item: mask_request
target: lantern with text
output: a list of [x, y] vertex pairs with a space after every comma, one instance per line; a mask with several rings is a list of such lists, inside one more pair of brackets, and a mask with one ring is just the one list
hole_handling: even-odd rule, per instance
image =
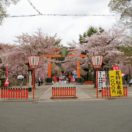
[[36, 83], [35, 78], [35, 67], [36, 69], [39, 63], [39, 56], [31, 56], [29, 58], [28, 56], [29, 64], [29, 65], [32, 69], [33, 67], [32, 79], [33, 91], [32, 89], [33, 93], [33, 100], [35, 96], [35, 81]]
[[39, 56], [32, 56], [28, 57], [30, 67], [32, 68], [36, 68], [38, 66], [39, 62]]
[[103, 59], [103, 56], [93, 56], [92, 59], [92, 64], [95, 69], [97, 69], [101, 68]]

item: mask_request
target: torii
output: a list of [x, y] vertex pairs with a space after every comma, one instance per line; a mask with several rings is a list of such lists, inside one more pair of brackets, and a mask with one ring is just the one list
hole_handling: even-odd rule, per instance
[[[51, 59], [55, 58], [59, 58], [64, 57], [62, 55], [58, 54], [45, 54], [41, 55], [41, 57], [45, 57]], [[49, 61], [48, 64], [48, 78], [51, 78], [52, 76], [52, 62]], [[80, 78], [81, 78], [80, 69], [80, 62], [81, 61], [77, 60], [77, 77]], [[86, 56], [88, 55], [81, 54], [77, 57], [84, 58], [88, 57]], [[78, 55], [74, 54], [69, 54], [66, 56], [70, 57], [74, 57]], [[58, 49], [57, 48], [57, 50], [58, 50]], [[73, 50], [72, 49], [72, 51], [73, 51]]]

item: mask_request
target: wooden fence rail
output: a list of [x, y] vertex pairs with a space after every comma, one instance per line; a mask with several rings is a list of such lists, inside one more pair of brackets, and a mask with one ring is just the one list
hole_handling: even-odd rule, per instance
[[52, 87], [52, 98], [51, 96], [52, 100], [54, 98], [76, 98], [76, 87]]
[[28, 99], [28, 89], [26, 88], [0, 88], [0, 98], [3, 99]]
[[[111, 97], [110, 92], [110, 88], [108, 87], [104, 88], [102, 88], [102, 98], [104, 98]], [[123, 87], [123, 96], [127, 97], [128, 95], [128, 88], [127, 87]]]

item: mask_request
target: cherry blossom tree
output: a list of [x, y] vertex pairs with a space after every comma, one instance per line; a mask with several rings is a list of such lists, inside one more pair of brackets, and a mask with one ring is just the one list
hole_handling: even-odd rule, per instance
[[56, 51], [54, 49], [60, 46], [60, 39], [56, 38], [56, 36], [48, 36], [44, 34], [40, 31], [39, 31], [32, 35], [27, 34], [23, 34], [17, 37], [17, 39], [18, 45], [11, 46], [5, 50], [5, 48], [4, 47], [1, 53], [2, 57], [2, 64], [8, 64], [9, 66], [9, 76], [11, 80], [14, 75], [15, 77], [19, 74], [23, 74], [26, 77], [28, 74], [28, 56], [33, 55], [39, 55], [40, 57], [40, 63], [37, 70], [36, 71], [36, 77], [40, 77], [43, 79], [45, 79], [47, 75], [47, 65], [48, 60], [44, 55], [52, 53], [56, 53]]
[[118, 47], [122, 44], [121, 41], [121, 40], [123, 36], [123, 34], [117, 30], [111, 30], [107, 32], [103, 32], [98, 34], [98, 33], [86, 38], [85, 43], [84, 43], [79, 46], [79, 50], [80, 49], [88, 54], [89, 58], [91, 58], [91, 56], [96, 55], [102, 55], [104, 59], [103, 60], [104, 63], [111, 65], [115, 63], [117, 63], [117, 61], [120, 61], [119, 56], [123, 55], [123, 52], [119, 51]]

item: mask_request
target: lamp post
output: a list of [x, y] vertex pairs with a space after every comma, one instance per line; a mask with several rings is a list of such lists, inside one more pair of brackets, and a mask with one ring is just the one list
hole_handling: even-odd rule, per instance
[[6, 79], [4, 85], [6, 87], [10, 86], [9, 85], [8, 72], [8, 64], [6, 64]]
[[96, 72], [96, 96], [98, 99], [98, 71], [101, 67], [102, 66], [103, 56], [101, 56], [97, 55], [99, 56], [92, 56], [92, 64]]
[[34, 69], [33, 70], [32, 77], [32, 84], [33, 86], [32, 87], [33, 99], [35, 98], [35, 67], [36, 69], [39, 63], [39, 56], [29, 56], [28, 59], [30, 68]]

